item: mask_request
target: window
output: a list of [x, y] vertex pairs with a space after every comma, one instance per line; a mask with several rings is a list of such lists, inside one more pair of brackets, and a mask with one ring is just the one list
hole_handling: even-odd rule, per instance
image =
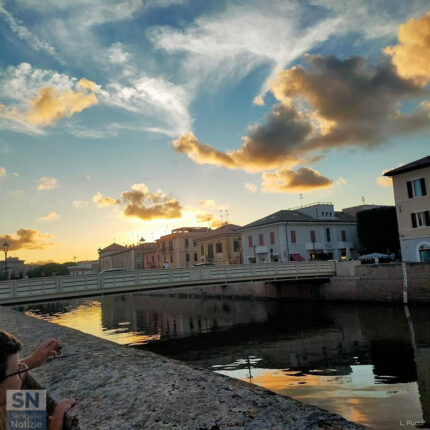
[[197, 253], [194, 253], [194, 262], [197, 262], [198, 261], [198, 257]]
[[407, 186], [408, 196], [409, 198], [425, 196], [426, 194], [426, 188], [425, 181], [424, 177], [419, 179], [414, 180], [410, 181], [407, 181]]
[[194, 238], [193, 243], [194, 248], [196, 245], [196, 241]]
[[172, 251], [173, 249], [173, 243], [171, 239], [169, 242], [169, 251]]
[[330, 228], [326, 228], [326, 240], [327, 242], [331, 242]]
[[213, 244], [211, 243], [209, 244], [208, 245], [208, 258], [212, 258], [214, 257]]
[[292, 243], [296, 243], [296, 233], [295, 231], [291, 231], [291, 241]]
[[187, 237], [185, 240], [185, 247], [188, 248], [189, 244], [189, 240]]
[[222, 253], [222, 244], [221, 242], [217, 242], [216, 245], [216, 253]]
[[239, 242], [239, 240], [234, 240], [233, 243], [233, 248], [234, 252], [238, 252], [240, 247]]
[[347, 240], [346, 236], [346, 232], [347, 231], [343, 230], [341, 232], [341, 237], [343, 242], [346, 242]]
[[156, 256], [152, 255], [152, 262], [153, 264], [155, 259], [153, 258]]
[[270, 244], [275, 244], [275, 236], [274, 232], [270, 232]]
[[248, 244], [250, 248], [251, 246], [252, 248], [253, 244], [252, 236], [248, 236]]
[[316, 241], [316, 237], [315, 232], [314, 230], [311, 230], [310, 233], [311, 242], [315, 242]]
[[201, 250], [200, 248], [201, 254], [203, 257], [204, 255], [204, 245], [201, 245]]
[[423, 211], [421, 212], [411, 213], [412, 227], [415, 228], [421, 227], [430, 226], [430, 211]]
[[186, 253], [186, 262], [189, 262], [190, 261], [190, 257], [188, 253]]
[[259, 245], [262, 246], [264, 245], [264, 238], [262, 233], [260, 233], [259, 236]]
[[174, 256], [170, 255], [170, 262], [173, 263], [173, 257]]

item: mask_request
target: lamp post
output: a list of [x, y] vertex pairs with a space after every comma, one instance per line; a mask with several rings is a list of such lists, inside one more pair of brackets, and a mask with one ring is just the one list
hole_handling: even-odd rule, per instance
[[8, 276], [7, 261], [7, 253], [9, 248], [9, 244], [6, 242], [4, 242], [3, 247], [3, 248], [5, 255], [5, 276], [6, 280], [8, 280]]

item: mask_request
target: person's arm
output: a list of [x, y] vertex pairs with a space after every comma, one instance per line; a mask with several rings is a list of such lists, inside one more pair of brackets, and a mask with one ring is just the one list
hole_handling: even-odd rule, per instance
[[60, 345], [59, 341], [53, 338], [51, 338], [41, 343], [31, 355], [20, 361], [24, 362], [31, 369], [38, 367], [44, 363], [48, 358], [52, 357], [54, 358], [58, 356], [57, 350]]
[[73, 407], [76, 403], [76, 399], [65, 399], [60, 401], [55, 408], [53, 415], [49, 419], [49, 430], [62, 430], [63, 426], [64, 417], [67, 411]]

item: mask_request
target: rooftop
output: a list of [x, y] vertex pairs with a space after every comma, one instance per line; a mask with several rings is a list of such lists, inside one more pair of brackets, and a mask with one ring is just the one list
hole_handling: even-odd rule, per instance
[[202, 240], [213, 237], [218, 236], [226, 235], [234, 233], [239, 233], [241, 226], [236, 225], [232, 224], [226, 224], [214, 230], [209, 231], [207, 234], [200, 236], [198, 240]]
[[304, 214], [298, 210], [281, 210], [277, 212], [255, 221], [242, 227], [242, 229], [285, 222], [313, 222], [318, 221], [326, 223], [337, 222], [341, 221], [348, 222], [355, 222], [356, 218], [352, 215], [343, 212], [335, 211], [333, 218], [325, 219], [315, 218], [309, 215]]
[[430, 156], [426, 156], [426, 157], [420, 159], [399, 167], [384, 173], [384, 176], [389, 176], [389, 177], [408, 172], [423, 168], [428, 167], [430, 166]]

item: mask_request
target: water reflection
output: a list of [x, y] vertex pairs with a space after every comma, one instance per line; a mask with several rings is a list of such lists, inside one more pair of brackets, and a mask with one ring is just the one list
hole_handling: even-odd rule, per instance
[[401, 422], [430, 420], [430, 313], [427, 306], [410, 308], [410, 316], [402, 306], [357, 305], [310, 303], [284, 303], [238, 300], [194, 299], [189, 297], [149, 296], [137, 295], [107, 296], [94, 300], [79, 300], [20, 308], [40, 317], [118, 342], [144, 348], [234, 377], [249, 381], [285, 395], [340, 413], [347, 418], [380, 429], [402, 428]]

